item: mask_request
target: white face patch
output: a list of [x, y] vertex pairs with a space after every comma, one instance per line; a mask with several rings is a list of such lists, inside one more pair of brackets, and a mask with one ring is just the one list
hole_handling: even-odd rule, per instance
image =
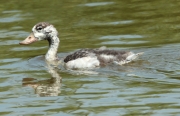
[[40, 41], [45, 39], [46, 37], [45, 33], [41, 32], [43, 31], [39, 32], [35, 29], [35, 25], [32, 29], [34, 36]]
[[48, 26], [45, 28], [44, 29], [45, 32], [48, 33], [52, 33], [56, 35], [58, 35], [58, 33], [56, 29], [53, 25], [49, 25], [51, 26]]
[[53, 27], [53, 25], [50, 25], [46, 27], [41, 29], [42, 30], [37, 31], [36, 28], [36, 26], [33, 27], [32, 30], [34, 34], [34, 35], [39, 41], [44, 40], [45, 40], [47, 36], [51, 36], [51, 37], [59, 35], [58, 34], [58, 33], [56, 29], [56, 28]]

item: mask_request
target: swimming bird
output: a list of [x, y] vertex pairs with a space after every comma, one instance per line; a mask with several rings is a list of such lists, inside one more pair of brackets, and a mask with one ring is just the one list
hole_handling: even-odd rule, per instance
[[[79, 50], [67, 56], [63, 59], [64, 65], [66, 68], [71, 69], [82, 69], [93, 68], [97, 67], [104, 66], [110, 63], [114, 63], [118, 65], [122, 65], [130, 62], [133, 61], [143, 54], [143, 52], [138, 53], [134, 53], [130, 51], [124, 51], [108, 49], [105, 47], [99, 47], [101, 48], [93, 49], [87, 49], [89, 48]], [[43, 40], [47, 40], [49, 43], [49, 48], [45, 56], [45, 60], [49, 62], [51, 62], [59, 60], [57, 54], [60, 41], [59, 37], [58, 36], [58, 32], [55, 27], [51, 24], [47, 22], [39, 22], [41, 23], [37, 23], [32, 29], [32, 33], [24, 40], [19, 43], [21, 45], [26, 45], [39, 41]]]

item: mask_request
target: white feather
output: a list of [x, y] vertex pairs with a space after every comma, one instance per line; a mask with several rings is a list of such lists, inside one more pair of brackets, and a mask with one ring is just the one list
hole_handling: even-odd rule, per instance
[[125, 59], [128, 61], [132, 61], [136, 59], [141, 55], [144, 53], [142, 52], [134, 54], [132, 51], [131, 54]]
[[97, 57], [93, 57], [89, 56], [87, 57], [79, 58], [68, 62], [66, 63], [65, 64], [66, 67], [70, 69], [77, 69], [90, 68], [94, 68], [99, 66], [100, 64], [99, 59], [98, 61]]
[[111, 55], [101, 54], [100, 57], [106, 60], [110, 60], [115, 58], [115, 56]]
[[130, 62], [135, 60], [136, 59], [145, 52], [136, 53], [136, 54], [132, 52], [128, 53], [131, 54], [124, 60], [122, 60], [118, 62], [116, 61], [114, 61], [112, 62], [118, 65], [122, 65]]

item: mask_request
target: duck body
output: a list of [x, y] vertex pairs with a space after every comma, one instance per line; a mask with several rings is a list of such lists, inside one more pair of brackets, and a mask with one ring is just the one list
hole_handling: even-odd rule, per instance
[[[114, 63], [118, 65], [122, 65], [130, 62], [134, 60], [139, 56], [143, 54], [143, 52], [134, 54], [136, 53], [134, 53], [129, 51], [124, 51], [114, 50], [108, 49], [104, 47], [100, 47], [102, 48], [92, 49], [82, 49], [75, 52], [65, 57], [63, 61], [66, 68], [71, 69], [80, 69], [93, 68], [97, 67], [104, 66], [110, 63]], [[30, 44], [37, 41], [46, 40], [49, 42], [49, 47], [48, 51], [45, 56], [46, 61], [51, 62], [58, 60], [58, 58], [57, 53], [60, 41], [58, 37], [58, 33], [54, 26], [46, 22], [41, 22], [37, 24], [32, 28], [32, 32], [24, 41], [20, 42], [21, 45], [25, 45]]]
[[71, 54], [67, 56], [64, 60], [65, 66], [72, 69], [90, 68], [96, 68], [94, 67], [104, 66], [110, 63], [115, 63], [113, 64], [122, 65], [128, 63], [136, 59], [139, 55], [143, 54], [144, 53], [140, 53], [134, 54], [133, 52], [125, 51], [112, 50], [108, 49], [103, 49], [103, 51], [100, 47], [100, 49], [82, 49]]

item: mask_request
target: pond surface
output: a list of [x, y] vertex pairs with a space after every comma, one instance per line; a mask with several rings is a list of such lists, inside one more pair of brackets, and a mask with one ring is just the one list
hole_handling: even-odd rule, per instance
[[[143, 0], [113, 0], [109, 1], [99, 0], [94, 1], [88, 0], [78, 1], [80, 0], [57, 0], [51, 1], [47, 0], [39, 1], [27, 1], [21, 0], [17, 1], [6, 1], [2, 0], [0, 3], [0, 11], [1, 15], [0, 20], [0, 75], [0, 115], [7, 116], [39, 116], [43, 115], [52, 116], [127, 116], [180, 116], [180, 51], [180, 2], [176, 0], [167, 1], [161, 0], [157, 1]], [[75, 71], [67, 70], [60, 66], [56, 68], [49, 68], [44, 61], [44, 55], [48, 48], [47, 42], [43, 41], [26, 46], [20, 46], [18, 43], [28, 36], [33, 26], [37, 23], [45, 21], [52, 23], [58, 29], [61, 42], [58, 54], [59, 57], [63, 57], [76, 50], [83, 48], [97, 48], [103, 46], [113, 49], [124, 50], [130, 50], [134, 52], [145, 52], [141, 58], [134, 62], [121, 66], [116, 66], [112, 65], [88, 71]]]

